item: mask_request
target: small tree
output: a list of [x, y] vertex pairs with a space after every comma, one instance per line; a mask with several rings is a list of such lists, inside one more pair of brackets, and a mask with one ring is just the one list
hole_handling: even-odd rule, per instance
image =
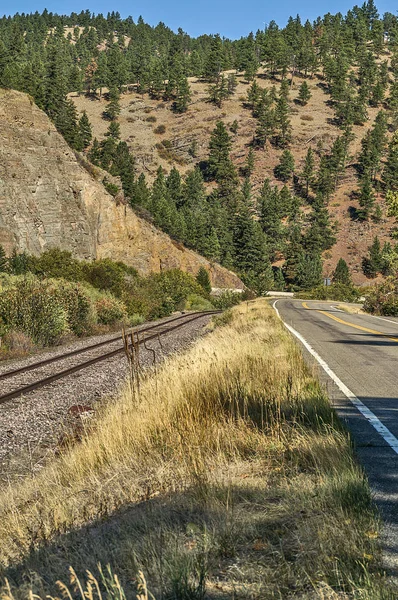
[[314, 166], [315, 168], [314, 154], [311, 148], [309, 148], [306, 155], [304, 166], [301, 176], [304, 180], [306, 185], [306, 196], [308, 197], [309, 192], [309, 188], [314, 179]]
[[92, 139], [92, 127], [87, 115], [86, 111], [84, 111], [78, 123], [79, 130], [78, 134], [81, 147], [84, 149], [88, 147]]
[[244, 169], [246, 177], [250, 178], [254, 170], [255, 162], [255, 160], [253, 148], [250, 148], [246, 160]]
[[364, 257], [362, 263], [363, 272], [367, 277], [372, 278], [376, 277], [377, 273], [381, 271], [383, 267], [383, 258], [379, 239], [376, 235], [372, 244], [368, 249], [369, 253], [368, 257]]
[[340, 283], [348, 286], [352, 284], [351, 278], [348, 266], [346, 262], [343, 258], [340, 258], [337, 264], [335, 271], [333, 272], [332, 279], [333, 283]]
[[201, 266], [197, 274], [196, 279], [197, 283], [201, 286], [208, 296], [209, 293], [210, 294], [212, 289], [210, 277], [208, 272], [205, 267]]
[[300, 85], [299, 90], [298, 99], [300, 103], [304, 106], [307, 104], [311, 97], [311, 93], [308, 85], [306, 81], [304, 80], [302, 84]]
[[361, 208], [358, 212], [359, 217], [363, 220], [367, 220], [369, 217], [375, 201], [375, 197], [370, 180], [370, 178], [367, 174], [363, 179], [360, 190], [359, 203]]
[[111, 88], [109, 91], [109, 104], [105, 107], [104, 116], [108, 119], [114, 121], [120, 113], [121, 108], [120, 107], [120, 94], [116, 88]]
[[229, 128], [231, 132], [235, 135], [237, 134], [239, 128], [239, 124], [237, 120], [235, 119], [232, 123]]
[[295, 164], [294, 158], [292, 154], [289, 150], [284, 150], [282, 154], [280, 159], [280, 163], [275, 167], [274, 172], [276, 177], [282, 181], [287, 182], [291, 176], [294, 170]]

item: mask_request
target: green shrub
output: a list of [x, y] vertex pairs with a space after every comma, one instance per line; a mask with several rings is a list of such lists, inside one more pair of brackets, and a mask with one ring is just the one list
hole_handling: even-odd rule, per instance
[[107, 192], [114, 197], [118, 194], [119, 190], [119, 187], [115, 184], [111, 182], [106, 178], [104, 178], [102, 182]]
[[207, 299], [203, 297], [196, 294], [189, 294], [186, 301], [185, 308], [186, 310], [201, 311], [210, 310], [214, 309], [213, 304]]
[[229, 309], [218, 315], [214, 317], [213, 318], [213, 322], [215, 327], [218, 327], [227, 325], [231, 322], [233, 318], [233, 314], [231, 310]]
[[135, 326], [139, 325], [145, 322], [145, 319], [143, 315], [137, 314], [133, 314], [130, 318], [130, 325], [134, 327]]
[[329, 286], [319, 286], [311, 290], [304, 292], [297, 292], [294, 296], [303, 299], [311, 299], [328, 300], [346, 302], [356, 302], [361, 294], [357, 288], [339, 283], [336, 283]]
[[127, 313], [124, 304], [119, 300], [109, 295], [103, 295], [97, 300], [95, 305], [97, 314], [98, 322], [103, 325], [114, 325], [119, 322], [127, 321]]
[[60, 301], [67, 314], [67, 318], [70, 329], [75, 335], [80, 336], [89, 333], [96, 321], [96, 316], [94, 308], [88, 293], [82, 284], [67, 282], [63, 280], [57, 280], [53, 279], [48, 281], [49, 290], [52, 289], [54, 294]]
[[162, 125], [158, 125], [154, 130], [154, 133], [160, 135], [165, 133], [166, 129], [165, 125], [161, 124]]
[[[25, 257], [28, 264], [28, 270], [42, 278], [62, 278], [71, 281], [81, 281], [83, 277], [82, 268], [83, 263], [73, 258], [70, 252], [54, 248], [44, 252], [38, 257], [33, 256]], [[15, 255], [14, 260], [17, 261], [17, 258], [24, 255]]]
[[15, 278], [11, 286], [0, 292], [0, 330], [1, 336], [16, 329], [29, 336], [36, 344], [47, 345], [55, 343], [60, 337], [69, 331], [67, 312], [62, 305], [61, 299], [36, 278], [31, 276]]
[[108, 291], [120, 298], [125, 288], [125, 280], [128, 275], [135, 277], [137, 276], [137, 271], [119, 262], [115, 262], [109, 259], [101, 259], [90, 262], [85, 262], [82, 264], [82, 268], [84, 280], [94, 287], [100, 290]]
[[389, 277], [386, 281], [379, 285], [376, 285], [367, 295], [363, 306], [364, 310], [372, 314], [376, 314], [388, 316], [398, 316], [398, 280], [394, 277]]
[[189, 294], [193, 293], [199, 295], [203, 294], [203, 289], [197, 282], [192, 275], [181, 271], [177, 269], [172, 269], [161, 273], [150, 276], [149, 279], [154, 287], [164, 298], [170, 298], [174, 305], [173, 311], [179, 303], [187, 298]]
[[207, 295], [211, 293], [212, 289], [210, 277], [208, 272], [206, 268], [202, 266], [201, 266], [196, 276], [196, 280], [203, 289], [206, 294]]
[[238, 292], [235, 292], [231, 290], [226, 290], [216, 297], [212, 297], [212, 303], [216, 309], [225, 310], [235, 305], [239, 304], [242, 300], [242, 293]]

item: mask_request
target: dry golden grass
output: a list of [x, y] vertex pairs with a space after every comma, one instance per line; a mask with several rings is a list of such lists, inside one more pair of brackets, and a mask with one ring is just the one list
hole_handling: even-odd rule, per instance
[[[138, 392], [128, 389], [117, 401], [105, 407], [85, 439], [30, 480], [11, 488], [0, 495], [0, 576], [9, 581], [2, 598], [25, 598], [32, 587], [38, 597], [56, 593], [55, 580], [66, 580], [70, 564], [83, 582], [86, 569], [95, 574], [99, 562], [118, 574], [126, 598], [136, 598], [135, 576], [143, 572], [156, 599], [197, 600], [204, 598], [360, 598], [377, 599], [398, 597], [383, 579], [379, 564], [378, 525], [366, 480], [353, 457], [346, 432], [340, 427], [325, 395], [304, 364], [301, 353], [265, 300], [234, 308], [232, 320], [195, 344], [189, 352], [168, 359], [158, 372], [147, 375]], [[117, 590], [107, 598], [123, 598]], [[78, 590], [71, 597], [84, 597]]]
[[352, 304], [343, 304], [337, 303], [336, 306], [340, 309], [349, 314], [367, 314], [363, 309], [362, 304], [356, 304], [358, 305]]

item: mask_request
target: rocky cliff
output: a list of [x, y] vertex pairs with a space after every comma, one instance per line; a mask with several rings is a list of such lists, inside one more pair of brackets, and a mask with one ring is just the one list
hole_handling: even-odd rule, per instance
[[187, 272], [196, 273], [202, 264], [210, 270], [213, 285], [217, 287], [242, 288], [242, 283], [236, 275], [218, 265], [212, 265], [206, 259], [176, 243], [145, 220], [141, 219], [125, 204], [116, 202], [107, 192], [97, 177], [83, 166], [47, 117], [27, 95], [14, 91], [0, 90], [0, 242], [9, 254], [14, 248], [36, 254], [53, 247], [69, 250], [78, 258], [91, 259], [108, 257], [114, 260], [121, 260], [134, 267], [142, 274], [178, 267]]

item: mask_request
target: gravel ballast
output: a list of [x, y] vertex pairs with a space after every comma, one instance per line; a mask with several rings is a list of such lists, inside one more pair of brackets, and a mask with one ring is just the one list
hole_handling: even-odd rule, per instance
[[[125, 355], [121, 354], [84, 369], [28, 394], [24, 397], [12, 400], [0, 406], [0, 470], [2, 479], [12, 476], [22, 476], [39, 470], [47, 458], [55, 453], [66, 432], [81, 428], [85, 420], [90, 417], [90, 407], [94, 410], [99, 401], [114, 397], [125, 383], [128, 376], [128, 364]], [[162, 336], [159, 341], [155, 339], [148, 342], [148, 347], [156, 351], [156, 364], [172, 353], [184, 350], [202, 334], [211, 317], [206, 315]], [[114, 333], [107, 336], [100, 336], [84, 340], [43, 354], [16, 361], [0, 367], [0, 373], [14, 369], [114, 337]], [[153, 365], [154, 353], [140, 346], [140, 363], [143, 368]], [[60, 368], [57, 362], [40, 370], [40, 377], [44, 377]], [[1, 392], [5, 393], [14, 386], [6, 380], [1, 383]], [[33, 373], [27, 373], [22, 383], [28, 383], [35, 378]], [[108, 349], [117, 348], [114, 342]], [[106, 346], [100, 349], [104, 352], [108, 350]], [[62, 361], [62, 367], [69, 367]], [[81, 355], [89, 357], [89, 353]]]

